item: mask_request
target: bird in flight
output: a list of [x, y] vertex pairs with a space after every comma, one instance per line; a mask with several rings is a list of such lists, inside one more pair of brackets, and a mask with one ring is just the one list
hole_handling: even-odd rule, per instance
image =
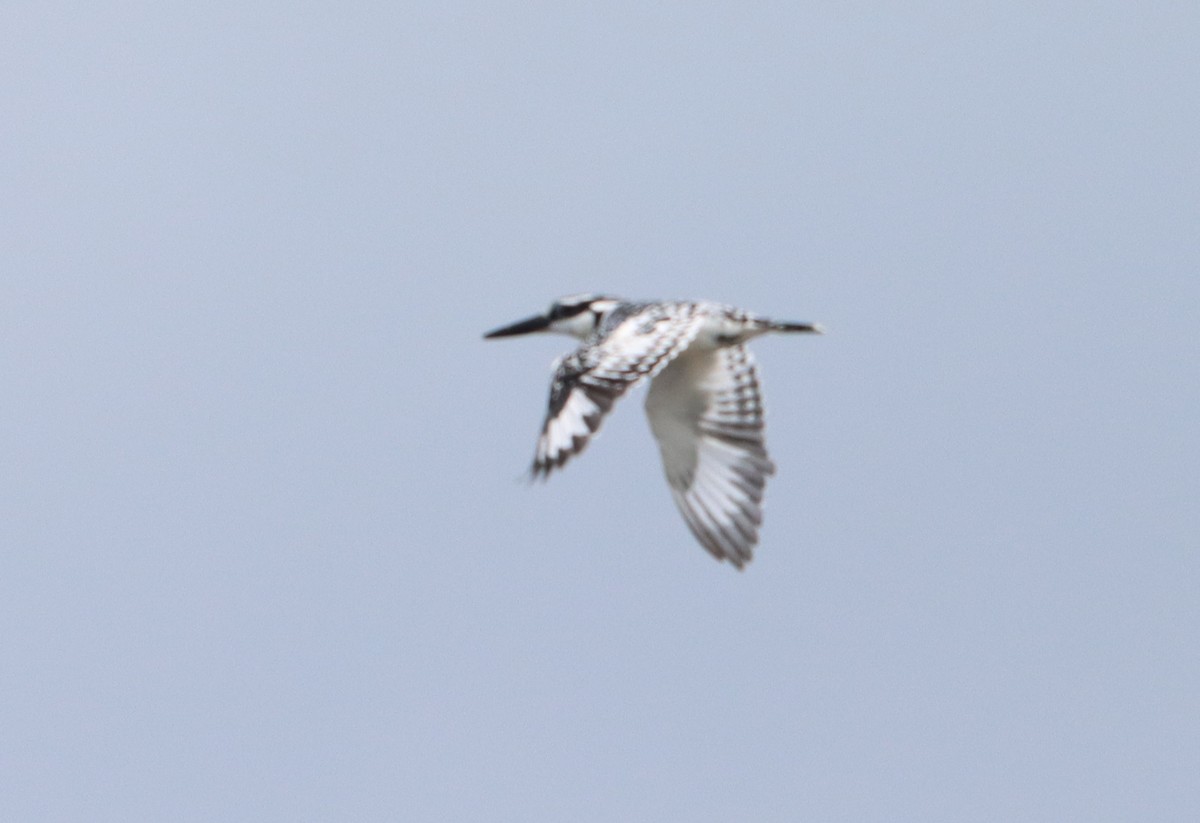
[[583, 451], [618, 398], [643, 380], [652, 380], [645, 404], [650, 426], [660, 448], [666, 477], [675, 501], [692, 533], [708, 552], [740, 569], [751, 560], [762, 519], [762, 502], [766, 478], [776, 470], [765, 449], [762, 397], [753, 359], [744, 343], [768, 332], [822, 332], [818, 324], [773, 321], [733, 307], [705, 301], [629, 302], [616, 297], [582, 294], [557, 299], [545, 313], [487, 332], [486, 340], [544, 331], [566, 334], [583, 341], [578, 349], [554, 361], [548, 411], [536, 447], [530, 475], [541, 480]]

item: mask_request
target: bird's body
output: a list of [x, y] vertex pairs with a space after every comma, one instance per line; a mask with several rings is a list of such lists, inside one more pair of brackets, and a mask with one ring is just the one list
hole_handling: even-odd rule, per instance
[[554, 302], [547, 313], [490, 332], [488, 339], [547, 330], [564, 333], [583, 341], [577, 350], [555, 361], [548, 412], [536, 447], [532, 475], [544, 478], [583, 450], [616, 400], [626, 391], [647, 378], [652, 380], [645, 404], [650, 425], [660, 447], [668, 483], [687, 524], [702, 546], [717, 558], [728, 560], [740, 569], [750, 559], [757, 540], [766, 478], [775, 468], [765, 450], [762, 397], [753, 360], [744, 343], [766, 332], [819, 332], [814, 324], [776, 322], [732, 307], [701, 301], [629, 302], [610, 297], [576, 295]]

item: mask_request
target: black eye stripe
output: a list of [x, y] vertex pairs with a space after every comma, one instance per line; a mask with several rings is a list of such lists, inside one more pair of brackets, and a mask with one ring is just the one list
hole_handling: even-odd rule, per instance
[[582, 303], [580, 304], [565, 305], [558, 304], [554, 305], [550, 312], [550, 319], [555, 320], [564, 319], [578, 315], [590, 307], [590, 303]]

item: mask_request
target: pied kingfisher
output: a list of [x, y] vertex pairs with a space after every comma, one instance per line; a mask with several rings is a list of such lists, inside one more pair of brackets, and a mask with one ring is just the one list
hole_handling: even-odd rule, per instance
[[555, 360], [547, 414], [537, 443], [531, 476], [543, 479], [583, 450], [619, 396], [648, 377], [652, 380], [645, 404], [650, 426], [659, 444], [670, 490], [689, 528], [707, 551], [741, 569], [752, 557], [762, 519], [761, 510], [766, 477], [776, 470], [765, 449], [763, 407], [754, 361], [744, 343], [766, 332], [821, 332], [817, 324], [774, 321], [717, 303], [681, 301], [629, 302], [613, 297], [585, 294], [566, 297], [554, 302], [546, 313], [485, 333], [487, 339], [547, 331], [567, 334], [582, 340], [580, 348]]

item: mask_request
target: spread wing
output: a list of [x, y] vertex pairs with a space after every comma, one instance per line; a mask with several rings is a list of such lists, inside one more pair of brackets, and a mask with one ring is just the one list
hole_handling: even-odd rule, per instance
[[776, 470], [765, 449], [762, 399], [753, 359], [742, 345], [716, 349], [687, 351], [656, 376], [647, 397], [646, 406], [651, 428], [660, 445], [666, 475], [674, 498], [689, 527], [706, 550], [740, 568], [751, 560], [762, 519], [762, 501], [766, 478]]
[[703, 320], [691, 305], [682, 303], [668, 306], [649, 306], [625, 318], [600, 339], [592, 341], [557, 361], [551, 387], [548, 412], [537, 444], [531, 473], [534, 478], [544, 478], [583, 450], [617, 399], [643, 379], [654, 376], [692, 342]]

